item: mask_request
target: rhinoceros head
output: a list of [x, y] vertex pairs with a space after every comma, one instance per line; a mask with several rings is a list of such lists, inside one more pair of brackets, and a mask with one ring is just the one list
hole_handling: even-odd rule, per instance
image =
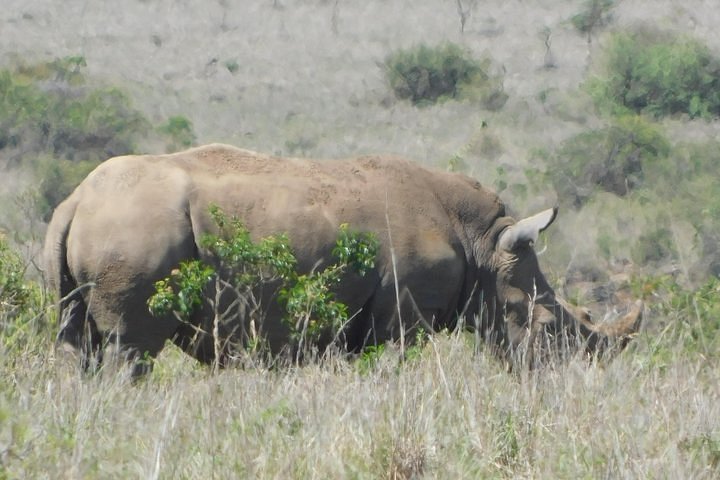
[[536, 360], [541, 353], [577, 351], [576, 347], [599, 352], [609, 345], [624, 345], [631, 334], [637, 331], [643, 304], [637, 303], [625, 317], [609, 325], [593, 324], [587, 311], [572, 307], [558, 298], [540, 270], [534, 247], [540, 233], [553, 222], [557, 214], [557, 208], [553, 208], [516, 222], [510, 222], [497, 235], [490, 261], [495, 283], [495, 305], [487, 307], [494, 311], [492, 330], [498, 342], [507, 353], [525, 353], [529, 361]]

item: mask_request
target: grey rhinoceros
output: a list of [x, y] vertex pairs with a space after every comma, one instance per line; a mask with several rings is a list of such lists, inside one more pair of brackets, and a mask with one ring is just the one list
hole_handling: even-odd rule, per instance
[[[541, 272], [532, 244], [556, 217], [557, 209], [550, 209], [516, 222], [496, 195], [468, 176], [424, 168], [401, 158], [369, 155], [352, 160], [328, 161], [273, 157], [216, 143], [174, 154], [115, 157], [98, 166], [55, 211], [47, 231], [44, 253], [48, 280], [58, 297], [63, 321], [58, 339], [82, 351], [85, 358], [106, 342], [116, 344], [132, 360], [144, 355], [155, 357], [169, 339], [202, 362], [214, 361], [211, 316], [199, 311], [187, 324], [172, 316], [152, 317], [146, 303], [156, 281], [166, 276], [183, 260], [206, 256], [198, 239], [215, 228], [208, 207], [211, 203], [242, 220], [255, 239], [282, 232], [288, 235], [300, 269], [307, 272], [330, 260], [339, 225], [346, 223], [356, 230], [375, 232], [380, 244], [375, 266], [367, 275], [346, 274], [335, 293], [354, 315], [342, 332], [342, 344], [353, 352], [366, 345], [398, 339], [402, 330], [407, 336], [419, 325], [436, 330], [455, 327], [461, 317], [465, 326], [476, 329], [502, 354], [512, 353], [542, 333], [560, 348], [581, 344], [583, 349], [598, 350], [613, 338], [626, 338], [635, 331], [641, 310], [636, 306], [627, 316], [609, 325], [593, 324], [585, 314], [572, 315], [557, 297]], [[278, 304], [269, 301], [263, 328], [272, 352], [280, 352], [291, 341]], [[248, 331], [246, 324], [224, 330], [230, 335]]]

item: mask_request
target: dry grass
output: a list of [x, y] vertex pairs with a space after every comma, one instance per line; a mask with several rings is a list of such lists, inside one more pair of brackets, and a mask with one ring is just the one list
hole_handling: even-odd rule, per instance
[[652, 364], [650, 337], [641, 337], [633, 348], [614, 360], [597, 366], [577, 358], [566, 364], [530, 373], [510, 374], [483, 350], [475, 355], [466, 335], [436, 335], [419, 357], [400, 366], [397, 351], [386, 352], [375, 367], [364, 371], [358, 364], [336, 357], [302, 367], [229, 369], [215, 375], [173, 350], [164, 352], [151, 378], [133, 386], [125, 375], [107, 372], [89, 378], [56, 360], [46, 342], [33, 344], [0, 368], [0, 471], [8, 478], [582, 478], [716, 478], [720, 471], [720, 378], [718, 362], [675, 350], [669, 364]]

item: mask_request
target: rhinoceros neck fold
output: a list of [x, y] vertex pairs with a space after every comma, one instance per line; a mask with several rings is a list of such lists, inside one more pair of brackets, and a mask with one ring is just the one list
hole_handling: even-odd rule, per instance
[[[429, 177], [430, 188], [435, 192], [436, 198], [452, 221], [458, 237], [461, 241], [466, 251], [467, 259], [479, 267], [486, 266], [486, 257], [499, 231], [498, 226], [498, 220], [505, 218], [505, 206], [495, 193], [485, 188], [477, 181], [462, 175], [446, 173], [441, 173]], [[501, 224], [500, 229], [504, 228], [508, 224]]]

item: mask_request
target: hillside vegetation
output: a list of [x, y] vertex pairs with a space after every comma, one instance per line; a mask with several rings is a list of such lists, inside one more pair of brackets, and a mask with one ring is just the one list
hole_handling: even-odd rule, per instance
[[[458, 2], [285, 0], [244, 2], [147, 0], [90, 3], [10, 0], [0, 18], [0, 224], [0, 477], [147, 478], [243, 477], [286, 478], [553, 478], [642, 477], [715, 478], [720, 472], [720, 186], [718, 181], [720, 109], [720, 12], [701, 1], [583, 0]], [[133, 385], [111, 365], [97, 375], [82, 375], [73, 358], [52, 348], [58, 322], [43, 284], [39, 247], [52, 209], [97, 165], [113, 155], [174, 151], [215, 140], [271, 153], [325, 158], [384, 152], [402, 154], [428, 166], [467, 173], [498, 192], [518, 217], [557, 203], [560, 218], [539, 243], [541, 265], [557, 291], [571, 302], [592, 307], [596, 317], [611, 316], [638, 297], [647, 302], [643, 330], [617, 358], [591, 362], [581, 358], [535, 371], [508, 372], [483, 344], [463, 331], [421, 337], [410, 353], [382, 345], [349, 360], [335, 351], [300, 366], [276, 366], [251, 351], [240, 367], [219, 372], [201, 367], [168, 347], [148, 380]]]

